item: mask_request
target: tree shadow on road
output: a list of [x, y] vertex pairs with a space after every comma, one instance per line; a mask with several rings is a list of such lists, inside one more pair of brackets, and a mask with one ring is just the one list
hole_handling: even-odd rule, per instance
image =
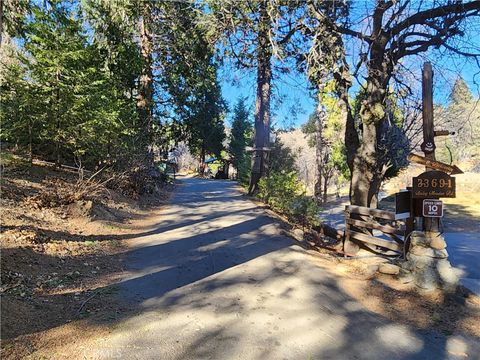
[[[169, 210], [178, 217], [140, 233], [121, 236], [117, 240], [135, 239], [141, 241], [152, 236], [147, 246], [139, 246], [124, 254], [129, 263], [128, 272], [115, 286], [118, 290], [113, 308], [102, 309], [102, 302], [107, 300], [100, 295], [85, 304], [82, 314], [91, 311], [84, 321], [92, 328], [108, 325], [118, 336], [105, 346], [117, 347], [122, 358], [252, 358], [393, 359], [398, 358], [421, 359], [448, 359], [448, 338], [438, 332], [406, 325], [370, 311], [342, 289], [339, 279], [315, 263], [316, 259], [294, 244], [293, 240], [281, 235], [276, 221], [251, 206], [236, 210], [227, 207], [237, 199], [228, 195], [228, 189], [218, 190], [212, 185], [210, 191], [193, 197], [180, 193], [175, 196], [178, 204], [190, 199], [189, 203], [176, 208], [175, 201]], [[72, 318], [59, 318], [50, 324], [22, 330], [19, 334], [28, 334], [62, 325]], [[202, 213], [200, 204], [211, 195], [213, 199], [224, 197], [209, 213]], [[63, 294], [47, 296], [45, 300], [55, 302], [58, 296], [74, 296], [70, 291]], [[94, 290], [108, 292], [112, 285]], [[228, 225], [222, 221], [225, 216], [231, 217]], [[193, 331], [191, 326], [200, 324], [198, 331]], [[178, 348], [174, 354], [168, 352], [173, 348]]]

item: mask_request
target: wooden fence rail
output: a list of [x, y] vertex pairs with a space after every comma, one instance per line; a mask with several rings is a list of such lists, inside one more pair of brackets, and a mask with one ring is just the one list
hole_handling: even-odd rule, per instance
[[[351, 241], [363, 243], [368, 247], [372, 245], [399, 252], [403, 252], [404, 244], [404, 231], [400, 222], [395, 219], [395, 213], [393, 212], [359, 206], [347, 205], [345, 208], [345, 241]], [[381, 231], [381, 235], [374, 235], [373, 230]]]

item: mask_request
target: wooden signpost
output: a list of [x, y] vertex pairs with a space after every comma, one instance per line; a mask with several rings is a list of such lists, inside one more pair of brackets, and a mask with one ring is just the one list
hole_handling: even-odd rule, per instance
[[423, 141], [421, 148], [425, 156], [413, 154], [409, 154], [409, 160], [419, 164], [425, 165], [425, 172], [414, 178], [411, 190], [411, 217], [407, 222], [407, 234], [416, 228], [425, 232], [428, 237], [430, 233], [439, 233], [440, 229], [440, 219], [443, 215], [443, 203], [438, 199], [442, 197], [453, 198], [456, 196], [456, 187], [455, 178], [450, 175], [464, 173], [456, 166], [442, 163], [436, 160], [435, 155], [435, 136], [444, 136], [453, 134], [446, 130], [434, 131], [433, 106], [433, 73], [431, 63], [424, 63], [422, 81], [423, 119]]
[[445, 172], [449, 174], [461, 174], [464, 172], [455, 165], [450, 165], [437, 161], [429, 159], [426, 158], [412, 153], [408, 157], [409, 160], [416, 163], [423, 165], [424, 165], [429, 168]]

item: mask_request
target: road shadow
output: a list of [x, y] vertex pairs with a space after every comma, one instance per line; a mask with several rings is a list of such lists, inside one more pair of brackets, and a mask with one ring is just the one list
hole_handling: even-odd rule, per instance
[[[189, 180], [178, 189], [166, 214], [174, 218], [133, 237], [119, 240], [134, 240], [133, 248], [124, 255], [128, 265], [126, 273], [116, 284], [114, 316], [106, 311], [94, 312], [101, 304], [103, 299], [100, 295], [84, 305], [82, 313], [92, 310], [84, 320], [91, 326], [110, 325], [117, 335], [108, 345], [120, 350], [121, 358], [175, 358], [179, 359], [204, 358], [281, 358], [286, 354], [326, 359], [444, 359], [449, 357], [447, 336], [438, 332], [402, 325], [368, 310], [342, 289], [337, 278], [314, 263], [316, 259], [294, 244], [293, 240], [281, 235], [276, 221], [245, 200], [224, 183], [205, 180]], [[72, 319], [60, 318], [46, 326], [21, 330], [17, 335], [40, 331], [61, 325]], [[202, 327], [192, 336], [192, 321], [187, 314], [203, 314]], [[460, 322], [467, 313], [461, 313], [452, 325], [452, 332], [458, 333], [455, 323]], [[53, 302], [60, 296], [75, 296], [71, 291], [61, 295], [52, 295], [46, 299]], [[210, 211], [203, 214], [202, 209], [208, 202]], [[178, 347], [174, 357], [166, 351]], [[94, 357], [95, 349], [89, 349], [88, 357]], [[94, 290], [109, 292], [110, 286]], [[149, 328], [149, 332], [136, 331], [141, 328]]]

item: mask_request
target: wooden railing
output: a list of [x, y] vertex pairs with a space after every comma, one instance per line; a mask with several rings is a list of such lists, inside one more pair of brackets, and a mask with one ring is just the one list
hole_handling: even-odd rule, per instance
[[[363, 243], [370, 249], [372, 245], [399, 252], [403, 252], [404, 244], [404, 231], [399, 221], [395, 219], [395, 213], [393, 212], [376, 209], [372, 209], [367, 207], [349, 205], [345, 207], [345, 241], [350, 241]], [[373, 230], [378, 230], [382, 233], [378, 235], [373, 235]]]

